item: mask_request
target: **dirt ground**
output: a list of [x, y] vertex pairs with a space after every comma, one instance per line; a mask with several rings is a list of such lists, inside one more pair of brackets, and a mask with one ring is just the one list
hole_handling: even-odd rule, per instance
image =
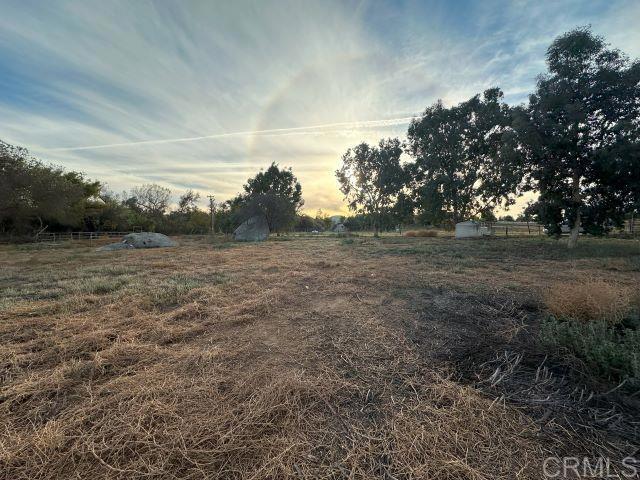
[[0, 479], [55, 478], [227, 478], [542, 479], [542, 463], [547, 456], [606, 456], [615, 463], [640, 447], [640, 398], [585, 380], [578, 364], [542, 350], [536, 341], [536, 327], [545, 314], [540, 295], [555, 284], [583, 277], [598, 277], [637, 287], [640, 277], [640, 241], [582, 239], [578, 249], [570, 253], [556, 241], [543, 238], [456, 241], [447, 238], [283, 237], [261, 244], [236, 244], [181, 238], [179, 248], [105, 252], [86, 245], [0, 247]]

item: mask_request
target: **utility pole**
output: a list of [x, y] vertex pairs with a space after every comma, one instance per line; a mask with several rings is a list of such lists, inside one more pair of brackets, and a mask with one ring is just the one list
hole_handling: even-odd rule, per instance
[[214, 203], [215, 197], [212, 195], [208, 195], [209, 201], [209, 206], [211, 218], [211, 234], [214, 235], [215, 231], [215, 201]]

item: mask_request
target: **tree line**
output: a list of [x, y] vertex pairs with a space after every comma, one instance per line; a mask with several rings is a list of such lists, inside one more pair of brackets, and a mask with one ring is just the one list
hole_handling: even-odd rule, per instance
[[301, 185], [290, 168], [281, 168], [276, 164], [248, 179], [241, 192], [229, 201], [214, 204], [214, 217], [212, 223], [211, 212], [199, 208], [200, 194], [190, 189], [180, 195], [177, 204], [171, 209], [171, 189], [155, 184], [146, 184], [134, 187], [128, 192], [114, 193], [99, 182], [87, 179], [83, 174], [46, 164], [29, 154], [28, 150], [0, 141], [0, 236], [19, 239], [33, 236], [37, 232], [46, 230], [55, 232], [75, 230], [92, 231], [130, 231], [136, 229], [174, 234], [200, 234], [209, 232], [214, 224], [216, 232], [230, 233], [243, 221], [256, 214], [265, 215], [271, 231], [280, 232], [292, 228], [300, 218], [300, 209], [303, 204]]
[[439, 100], [409, 125], [406, 143], [396, 139], [383, 139], [376, 145], [361, 144], [345, 152], [336, 175], [350, 210], [371, 217], [377, 233], [383, 220], [392, 217], [399, 223], [417, 217], [420, 223], [453, 224], [466, 219], [490, 217], [497, 207], [509, 208], [523, 192], [536, 191], [539, 199], [527, 206], [524, 216], [543, 224], [551, 235], [559, 235], [564, 224], [571, 227], [569, 246], [574, 246], [581, 231], [598, 235], [622, 224], [625, 216], [640, 207], [640, 62], [633, 61], [586, 28], [578, 28], [556, 38], [546, 52], [547, 72], [540, 75], [527, 105], [507, 106], [500, 88], [492, 88], [457, 105], [447, 107]]
[[[504, 102], [502, 90], [493, 87], [459, 104], [447, 107], [439, 100], [411, 122], [405, 142], [395, 138], [380, 140], [376, 146], [362, 143], [346, 151], [335, 177], [353, 215], [343, 220], [349, 229], [389, 229], [402, 224], [452, 225], [466, 219], [494, 220], [494, 210], [513, 205], [517, 197], [530, 190], [538, 193], [537, 201], [530, 203], [521, 218], [545, 224], [548, 233], [559, 235], [565, 225], [571, 226], [570, 245], [575, 245], [580, 231], [598, 235], [622, 224], [625, 215], [640, 207], [640, 62], [631, 60], [586, 28], [578, 28], [555, 39], [546, 52], [547, 73], [541, 74], [527, 104], [513, 107]], [[155, 184], [146, 184], [118, 194], [78, 173], [42, 163], [24, 149], [0, 142], [0, 235], [30, 235], [41, 230], [128, 231], [138, 229], [171, 233], [205, 233], [211, 230], [211, 213], [198, 207], [201, 195], [189, 189], [180, 196], [176, 207], [170, 211], [171, 190]], [[214, 231], [228, 233], [252, 215], [264, 215], [272, 232], [324, 230], [331, 228], [331, 220], [320, 211], [315, 217], [302, 213], [302, 187], [291, 169], [274, 164], [247, 180], [241, 192], [231, 199], [214, 205]]]

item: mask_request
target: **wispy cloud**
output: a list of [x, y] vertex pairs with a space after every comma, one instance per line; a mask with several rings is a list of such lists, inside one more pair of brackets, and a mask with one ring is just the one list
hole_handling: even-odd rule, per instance
[[640, 38], [633, 22], [640, 14], [638, 0], [581, 0], [529, 2], [494, 1], [480, 2], [275, 1], [257, 2], [79, 1], [28, 2], [5, 0], [0, 17], [0, 139], [24, 145], [42, 158], [107, 182], [115, 190], [128, 189], [138, 183], [156, 181], [177, 191], [192, 187], [204, 193], [214, 191], [219, 200], [233, 196], [252, 173], [274, 161], [293, 168], [302, 183], [308, 209], [344, 210], [333, 174], [343, 151], [361, 141], [376, 142], [380, 137], [403, 136], [411, 117], [439, 98], [454, 104], [493, 85], [502, 86], [510, 103], [523, 102], [544, 66], [544, 50], [553, 37], [575, 26], [591, 23], [596, 31], [632, 55], [639, 55]]
[[237, 137], [268, 136], [282, 136], [295, 135], [320, 134], [324, 132], [338, 129], [359, 130], [375, 127], [385, 127], [403, 125], [408, 125], [415, 116], [380, 120], [371, 120], [351, 122], [341, 122], [319, 125], [247, 131], [223, 133], [191, 137], [137, 141], [130, 142], [85, 146], [52, 148], [44, 151], [70, 151], [93, 150], [108, 148], [137, 146], [144, 145], [159, 145], [169, 143], [179, 143], [213, 139]]

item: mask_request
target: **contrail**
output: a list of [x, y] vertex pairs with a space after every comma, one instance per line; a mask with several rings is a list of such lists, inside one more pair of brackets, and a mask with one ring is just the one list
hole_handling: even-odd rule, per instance
[[402, 125], [410, 123], [414, 117], [404, 117], [391, 119], [333, 123], [309, 126], [250, 131], [246, 131], [223, 133], [200, 136], [166, 139], [149, 140], [128, 142], [86, 146], [51, 148], [44, 151], [77, 151], [145, 145], [156, 145], [160, 144], [189, 142], [210, 139], [216, 139], [230, 137], [257, 135], [262, 135], [283, 134], [301, 132], [310, 132], [329, 128], [348, 127], [352, 129], [375, 127], [380, 127]]

